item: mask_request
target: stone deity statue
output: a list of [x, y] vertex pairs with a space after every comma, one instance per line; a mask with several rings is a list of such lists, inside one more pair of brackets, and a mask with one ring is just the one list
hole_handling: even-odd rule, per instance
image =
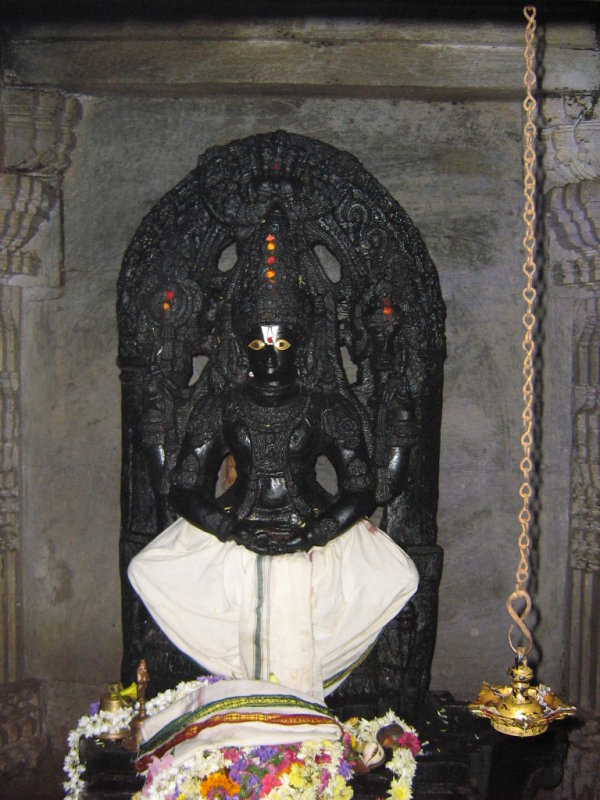
[[[392, 706], [403, 714], [413, 714], [427, 686], [434, 639], [441, 550], [435, 543], [444, 314], [437, 276], [421, 238], [402, 209], [353, 156], [312, 139], [280, 131], [251, 137], [206, 151], [193, 172], [162, 198], [142, 222], [125, 256], [118, 287], [119, 357], [123, 387], [123, 453], [121, 559], [124, 643], [123, 682], [132, 681], [140, 658], [147, 660], [151, 694], [205, 671], [253, 680], [270, 678], [333, 702], [341, 715], [354, 710], [365, 716]], [[367, 520], [377, 506], [384, 533]]]
[[[233, 308], [233, 329], [248, 366], [248, 378], [225, 391], [205, 397], [192, 409], [169, 491], [170, 504], [181, 517], [133, 559], [128, 572], [134, 587], [168, 638], [205, 669], [239, 679], [271, 679], [322, 701], [367, 653], [382, 627], [397, 614], [417, 589], [418, 573], [411, 560], [388, 536], [364, 519], [375, 508], [375, 492], [357, 403], [337, 393], [306, 386], [299, 373], [314, 317], [314, 303], [295, 264], [292, 231], [283, 210], [276, 205], [266, 214], [249, 246], [248, 267]], [[318, 456], [327, 457], [335, 472], [338, 488], [334, 495], [326, 491], [316, 479], [315, 466]], [[236, 480], [217, 498], [215, 486], [225, 456], [235, 459]], [[388, 478], [393, 485], [403, 461], [394, 447], [389, 453]]]

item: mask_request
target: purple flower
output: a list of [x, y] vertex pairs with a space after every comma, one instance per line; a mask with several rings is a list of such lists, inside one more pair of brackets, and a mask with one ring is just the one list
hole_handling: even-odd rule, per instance
[[244, 759], [237, 759], [229, 768], [229, 775], [231, 779], [237, 783], [241, 783], [246, 777], [248, 764], [246, 763]]
[[213, 684], [220, 681], [229, 679], [225, 676], [215, 675], [207, 675], [205, 676], [199, 676], [198, 681], [199, 681], [205, 684]]
[[270, 761], [280, 755], [282, 748], [281, 746], [260, 746], [253, 749], [252, 754], [253, 756], [258, 758], [260, 763], [263, 764], [268, 761]]
[[350, 765], [346, 759], [342, 759], [338, 767], [337, 772], [340, 775], [344, 778], [347, 779], [351, 778], [353, 774], [352, 767], [351, 769]]
[[89, 711], [89, 715], [92, 716], [98, 713], [98, 712], [100, 708], [100, 701], [94, 701], [90, 706]]

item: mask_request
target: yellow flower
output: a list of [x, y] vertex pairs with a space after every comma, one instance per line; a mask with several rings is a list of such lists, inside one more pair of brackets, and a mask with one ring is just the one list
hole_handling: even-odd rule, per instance
[[387, 796], [393, 800], [410, 800], [412, 796], [412, 793], [409, 786], [405, 783], [396, 778], [393, 778], [390, 783], [390, 787]]
[[187, 796], [183, 792], [179, 794], [178, 795], [176, 799], [177, 800], [187, 800]]
[[341, 775], [337, 774], [334, 778], [331, 786], [333, 793], [334, 800], [350, 800], [353, 796], [353, 789], [349, 786], [347, 782]]
[[309, 783], [303, 775], [303, 768], [297, 763], [293, 763], [289, 772], [289, 785], [296, 789], [308, 789]]

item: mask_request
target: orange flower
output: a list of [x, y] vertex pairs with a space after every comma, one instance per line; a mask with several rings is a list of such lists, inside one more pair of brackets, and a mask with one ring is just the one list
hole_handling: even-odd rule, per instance
[[229, 778], [227, 774], [219, 771], [211, 774], [200, 783], [200, 790], [203, 797], [206, 797], [212, 789], [222, 789], [227, 795], [232, 796], [240, 793], [240, 785]]

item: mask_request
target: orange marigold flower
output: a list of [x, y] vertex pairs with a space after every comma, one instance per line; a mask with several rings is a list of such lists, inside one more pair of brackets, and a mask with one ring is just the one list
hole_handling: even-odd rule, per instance
[[203, 797], [206, 797], [212, 789], [222, 789], [229, 797], [240, 793], [240, 786], [235, 781], [231, 780], [227, 774], [219, 771], [211, 774], [200, 783], [200, 790]]

